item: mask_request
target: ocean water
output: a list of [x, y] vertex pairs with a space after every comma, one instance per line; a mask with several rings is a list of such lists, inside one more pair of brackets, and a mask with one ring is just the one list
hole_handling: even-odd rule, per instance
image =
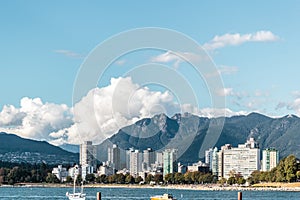
[[[155, 188], [145, 189], [123, 188], [85, 188], [85, 192], [87, 195], [87, 200], [96, 200], [96, 192], [101, 192], [102, 196], [102, 200], [150, 200], [150, 196], [156, 195], [160, 195], [164, 193], [170, 193], [179, 200], [237, 200], [237, 191], [205, 191], [183, 190], [165, 189]], [[72, 188], [38, 188], [16, 187], [0, 187], [0, 200], [67, 200], [67, 197], [65, 195], [67, 191], [72, 193]], [[300, 200], [300, 192], [276, 191], [243, 191], [243, 200]]]

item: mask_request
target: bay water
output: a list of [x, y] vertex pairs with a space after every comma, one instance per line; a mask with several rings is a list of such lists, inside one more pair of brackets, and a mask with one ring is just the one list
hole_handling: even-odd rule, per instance
[[[150, 197], [156, 195], [161, 195], [165, 193], [170, 193], [179, 200], [237, 200], [237, 195], [238, 191], [213, 191], [179, 190], [172, 189], [154, 188], [108, 188], [85, 188], [85, 192], [87, 196], [86, 200], [96, 200], [96, 192], [101, 192], [102, 196], [102, 200], [150, 200]], [[66, 192], [72, 192], [72, 188], [54, 188], [32, 187], [0, 187], [0, 200], [43, 200], [47, 199], [52, 200], [67, 200]], [[243, 191], [243, 200], [300, 200], [300, 192], [282, 191]]]

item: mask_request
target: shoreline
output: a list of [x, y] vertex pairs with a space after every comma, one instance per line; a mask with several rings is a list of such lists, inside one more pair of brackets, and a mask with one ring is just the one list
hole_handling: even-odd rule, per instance
[[[287, 191], [300, 192], [300, 182], [296, 183], [262, 183], [244, 187], [242, 186], [221, 186], [217, 184], [201, 185], [152, 185], [154, 186], [148, 185], [114, 184], [88, 184], [83, 187], [87, 188], [125, 188], [144, 189], [144, 188], [151, 189], [165, 189], [184, 190], [188, 190], [211, 191]], [[47, 188], [69, 188], [74, 186], [70, 184], [50, 184], [46, 183], [42, 184], [36, 183], [22, 183], [17, 185], [0, 185], [0, 187], [25, 187], [32, 188], [36, 187]]]

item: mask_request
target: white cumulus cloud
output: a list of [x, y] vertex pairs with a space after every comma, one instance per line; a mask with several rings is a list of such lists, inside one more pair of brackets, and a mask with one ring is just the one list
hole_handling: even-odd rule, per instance
[[73, 119], [71, 109], [67, 106], [63, 104], [60, 105], [52, 103], [43, 103], [40, 98], [36, 98], [32, 99], [27, 97], [21, 98], [20, 107], [21, 108], [17, 108], [11, 105], [4, 106], [0, 114], [0, 130], [6, 132], [15, 133], [23, 137], [41, 140], [49, 140], [49, 133], [68, 127], [73, 123]]
[[156, 114], [164, 113], [170, 116], [176, 113], [182, 113], [187, 112], [205, 117], [211, 117], [228, 116], [244, 114], [244, 112], [234, 112], [228, 109], [223, 109], [205, 108], [201, 109], [189, 104], [180, 105], [175, 101], [175, 97], [169, 92], [153, 91], [146, 87], [142, 87], [134, 83], [130, 77], [123, 78], [112, 78], [110, 85], [100, 88], [94, 88], [76, 104], [71, 108], [63, 104], [45, 103], [39, 98], [30, 98], [26, 97], [22, 99], [19, 108], [9, 105], [4, 106], [0, 114], [0, 131], [3, 131], [17, 134], [23, 137], [41, 140], [46, 140], [53, 144], [59, 145], [64, 143], [79, 144], [86, 140], [93, 140], [97, 144], [116, 133], [119, 129], [131, 124], [143, 118], [150, 117]]
[[180, 111], [180, 107], [174, 101], [174, 97], [169, 92], [151, 91], [146, 87], [142, 87], [132, 82], [131, 78], [111, 78], [111, 84], [105, 87], [93, 89], [74, 106], [74, 125], [66, 129], [51, 133], [51, 137], [58, 139], [62, 137], [66, 138], [66, 142], [73, 143], [77, 143], [83, 140], [92, 140], [98, 142], [100, 142], [115, 133], [121, 128], [125, 126], [133, 123], [140, 119], [153, 116], [155, 114], [162, 113], [173, 114]]

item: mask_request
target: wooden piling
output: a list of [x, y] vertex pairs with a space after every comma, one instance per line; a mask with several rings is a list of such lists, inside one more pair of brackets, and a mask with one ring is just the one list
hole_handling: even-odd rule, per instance
[[101, 192], [97, 192], [97, 200], [101, 200]]
[[242, 192], [238, 192], [238, 200], [242, 200]]

